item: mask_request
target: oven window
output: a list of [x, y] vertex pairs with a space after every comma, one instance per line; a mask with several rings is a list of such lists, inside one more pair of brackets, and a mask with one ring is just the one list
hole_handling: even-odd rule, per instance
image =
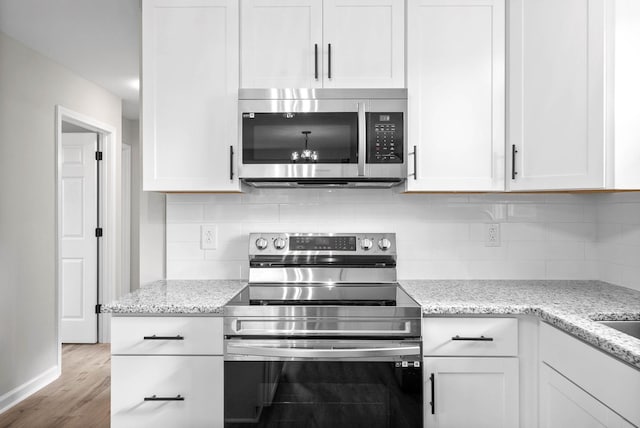
[[397, 427], [414, 428], [422, 427], [423, 417], [422, 368], [398, 367], [399, 363], [393, 362], [262, 361], [225, 361], [225, 428], [256, 427], [283, 427], [333, 428], [354, 427], [388, 428]]
[[242, 130], [243, 164], [302, 164], [325, 163], [357, 163], [358, 135], [358, 118], [356, 112], [343, 112], [339, 113], [242, 113]]

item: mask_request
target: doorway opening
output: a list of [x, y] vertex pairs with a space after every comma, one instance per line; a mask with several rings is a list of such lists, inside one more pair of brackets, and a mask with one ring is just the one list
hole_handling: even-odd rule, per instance
[[58, 364], [61, 365], [62, 343], [94, 343], [108, 341], [110, 335], [108, 319], [100, 312], [100, 304], [111, 301], [119, 293], [120, 276], [117, 250], [121, 242], [119, 215], [120, 205], [119, 172], [121, 149], [117, 139], [115, 127], [60, 106], [56, 106], [56, 279]]

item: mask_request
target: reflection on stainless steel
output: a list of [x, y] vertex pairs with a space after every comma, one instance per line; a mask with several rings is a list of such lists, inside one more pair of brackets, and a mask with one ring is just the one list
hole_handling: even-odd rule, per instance
[[[257, 187], [365, 187], [386, 188], [402, 183], [407, 175], [406, 125], [407, 101], [407, 90], [402, 88], [366, 89], [300, 89], [240, 89], [239, 94], [239, 113], [241, 117], [240, 138], [242, 145], [242, 153], [239, 176], [245, 183]], [[299, 143], [300, 132], [314, 132], [312, 136], [323, 130], [335, 131], [341, 128], [335, 122], [327, 123], [318, 117], [324, 114], [343, 116], [357, 114], [357, 119], [349, 127], [351, 131], [324, 140], [324, 145], [309, 146], [314, 139], [306, 135], [303, 148]], [[397, 124], [393, 152], [380, 152], [375, 150], [392, 150], [388, 147], [376, 146], [377, 136], [374, 118], [368, 114], [377, 112], [399, 114], [400, 118], [393, 121]], [[258, 120], [259, 115], [276, 114], [273, 120], [285, 117], [296, 118], [286, 126], [271, 120], [254, 129], [251, 124]], [[301, 113], [314, 116], [303, 129], [293, 124]], [[292, 130], [284, 135], [280, 133], [268, 144], [264, 141], [274, 128]], [[384, 128], [388, 132], [395, 132], [388, 128]], [[247, 121], [245, 128], [244, 117]]]
[[360, 319], [356, 320], [350, 319], [323, 319], [289, 320], [264, 319], [257, 317], [236, 317], [226, 319], [225, 326], [229, 335], [252, 336], [322, 336], [335, 335], [339, 333], [343, 336], [373, 337], [378, 336], [386, 337], [407, 336], [414, 336], [419, 330], [419, 322], [414, 319]]
[[249, 285], [239, 292], [224, 308], [225, 428], [249, 426], [331, 426], [337, 428], [357, 426], [402, 427], [418, 428], [423, 426], [423, 378], [421, 336], [421, 308], [396, 282], [396, 242], [394, 234], [376, 233], [345, 233], [327, 234], [305, 233], [252, 233], [249, 238]]
[[396, 283], [396, 235], [379, 233], [335, 234], [254, 233], [249, 237], [250, 247], [249, 252], [250, 264], [249, 285], [234, 297], [225, 307], [225, 334], [228, 338], [241, 337], [329, 336], [420, 338], [421, 307]]
[[371, 361], [382, 360], [392, 357], [403, 357], [413, 359], [421, 359], [421, 349], [419, 341], [396, 341], [388, 340], [366, 341], [316, 340], [236, 340], [228, 342], [226, 348], [227, 360], [261, 361], [266, 360], [290, 360], [313, 359], [346, 361], [351, 359], [364, 358]]
[[307, 267], [294, 268], [292, 267], [273, 267], [271, 268], [252, 268], [249, 273], [250, 277], [250, 282], [292, 284], [302, 283], [309, 284], [314, 283], [318, 284], [333, 283], [358, 283], [367, 282], [392, 283], [396, 281], [396, 272], [395, 268], [326, 268], [320, 272], [317, 268]]

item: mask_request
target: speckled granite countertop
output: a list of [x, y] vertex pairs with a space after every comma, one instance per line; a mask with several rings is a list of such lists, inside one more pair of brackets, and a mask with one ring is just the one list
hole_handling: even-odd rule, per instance
[[[619, 332], [593, 321], [610, 319], [625, 320], [640, 320], [640, 292], [598, 281], [487, 280], [410, 280], [400, 282], [403, 287], [423, 308], [424, 315], [533, 315], [635, 366], [640, 368], [640, 340]], [[121, 314], [165, 315], [192, 314], [222, 315], [222, 308], [247, 282], [239, 280], [169, 280], [155, 282], [125, 296], [115, 303], [103, 306], [102, 312]]]
[[237, 280], [160, 280], [140, 287], [139, 289], [126, 295], [119, 300], [111, 304], [104, 304], [100, 312], [107, 313], [137, 315], [174, 315], [195, 314], [222, 315], [223, 306], [239, 291], [246, 285], [247, 281]]
[[401, 285], [423, 308], [423, 314], [428, 316], [439, 315], [499, 314], [526, 315], [533, 315], [635, 366], [640, 368], [640, 340], [595, 322], [599, 320], [640, 320], [640, 292], [599, 281], [492, 280], [471, 280], [465, 281], [443, 280], [417, 280], [413, 281], [401, 281]]

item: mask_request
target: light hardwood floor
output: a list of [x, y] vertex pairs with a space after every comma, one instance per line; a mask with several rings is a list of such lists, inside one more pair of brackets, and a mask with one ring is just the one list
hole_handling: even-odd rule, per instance
[[62, 374], [60, 378], [17, 405], [0, 415], [0, 428], [39, 428], [44, 427], [76, 428], [101, 427], [108, 428], [110, 423], [110, 344], [83, 345], [69, 344], [62, 347]]

